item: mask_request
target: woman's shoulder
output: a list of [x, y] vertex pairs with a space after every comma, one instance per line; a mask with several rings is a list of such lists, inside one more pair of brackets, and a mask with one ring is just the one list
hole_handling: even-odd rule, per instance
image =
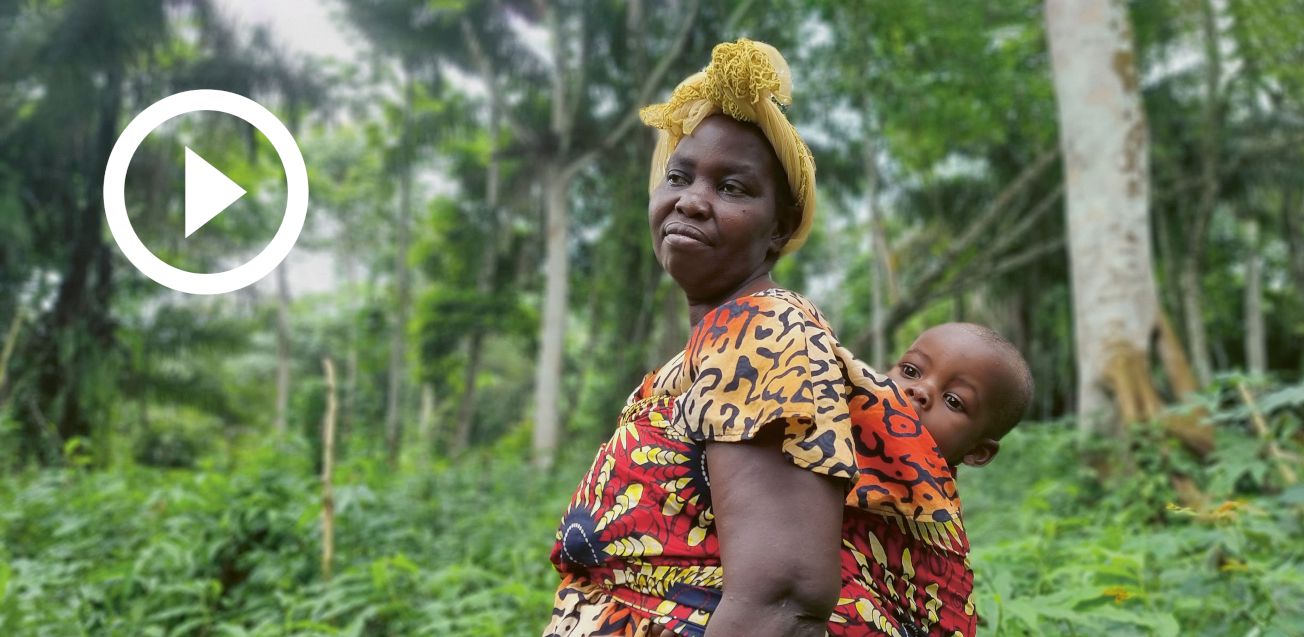
[[795, 291], [780, 287], [772, 287], [756, 293], [750, 296], [760, 299], [764, 299], [768, 301], [784, 303], [816, 316], [820, 314], [815, 304], [807, 297]]
[[806, 298], [794, 292], [780, 288], [773, 288], [739, 297], [720, 305], [709, 312], [695, 325], [685, 352], [689, 361], [696, 361], [700, 355], [708, 353], [721, 354], [731, 351], [762, 349], [772, 351], [781, 351], [816, 334], [828, 332], [828, 328], [817, 308]]
[[787, 289], [776, 287], [736, 298], [717, 307], [705, 315], [695, 327], [695, 331], [717, 336], [741, 329], [757, 329], [759, 335], [765, 336], [772, 327], [777, 325], [782, 329], [791, 329], [795, 326], [822, 331], [831, 331], [824, 317], [815, 304], [803, 295]]
[[775, 287], [764, 290], [745, 298], [751, 298], [762, 304], [779, 307], [790, 307], [801, 313], [805, 318], [822, 326], [826, 326], [823, 315], [810, 299], [799, 293], [785, 288]]

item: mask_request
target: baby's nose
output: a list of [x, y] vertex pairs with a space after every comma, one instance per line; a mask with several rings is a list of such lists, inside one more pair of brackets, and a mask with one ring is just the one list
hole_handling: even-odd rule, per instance
[[911, 384], [905, 388], [906, 395], [920, 407], [927, 407], [929, 404], [929, 396], [927, 391], [917, 384]]

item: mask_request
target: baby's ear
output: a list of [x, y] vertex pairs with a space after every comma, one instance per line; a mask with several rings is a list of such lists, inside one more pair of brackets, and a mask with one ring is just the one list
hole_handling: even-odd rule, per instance
[[962, 461], [966, 465], [978, 467], [986, 465], [996, 456], [999, 451], [999, 441], [988, 438], [981, 440], [971, 449], [966, 453]]

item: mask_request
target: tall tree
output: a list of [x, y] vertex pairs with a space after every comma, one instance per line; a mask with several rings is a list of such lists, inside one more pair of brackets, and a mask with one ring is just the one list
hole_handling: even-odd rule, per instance
[[1221, 132], [1223, 125], [1224, 99], [1223, 95], [1224, 67], [1217, 11], [1212, 0], [1201, 0], [1200, 5], [1201, 38], [1205, 55], [1204, 91], [1199, 128], [1199, 190], [1181, 265], [1181, 283], [1184, 305], [1184, 314], [1191, 359], [1197, 379], [1202, 384], [1207, 384], [1212, 377], [1213, 367], [1209, 347], [1209, 338], [1205, 320], [1204, 295], [1201, 277], [1203, 260], [1208, 242], [1209, 227], [1219, 201], [1220, 182]]
[[[545, 284], [539, 354], [536, 364], [533, 445], [535, 463], [543, 469], [552, 465], [561, 425], [559, 409], [569, 290], [570, 188], [577, 173], [625, 138], [637, 121], [636, 106], [647, 103], [681, 53], [697, 16], [697, 0], [688, 0], [675, 35], [652, 68], [636, 70], [637, 76], [643, 78], [632, 93], [633, 100], [623, 101], [614, 121], [608, 122], [605, 134], [580, 134], [581, 128], [593, 114], [580, 107], [595, 88], [587, 61], [589, 55], [622, 45], [589, 25], [590, 13], [582, 4], [546, 3], [541, 20], [548, 34], [551, 51], [548, 142], [543, 154], [540, 174], [544, 195], [545, 217]], [[647, 31], [644, 23], [627, 36]], [[634, 46], [645, 46], [642, 39], [635, 41]]]
[[1078, 407], [1081, 428], [1097, 433], [1111, 433], [1121, 418], [1127, 420], [1150, 416], [1159, 409], [1159, 398], [1149, 374], [1150, 342], [1159, 320], [1159, 306], [1152, 262], [1148, 202], [1150, 184], [1148, 134], [1141, 98], [1127, 5], [1120, 0], [1047, 0], [1046, 22], [1060, 126], [1060, 144], [1064, 162], [1078, 380]]
[[413, 207], [413, 181], [414, 163], [413, 114], [415, 99], [415, 64], [405, 60], [403, 96], [401, 111], [401, 128], [396, 169], [399, 181], [399, 193], [394, 229], [395, 251], [395, 309], [391, 335], [384, 427], [387, 458], [391, 465], [396, 465], [401, 450], [403, 407], [407, 381], [406, 367], [408, 320], [411, 308], [411, 270], [408, 253], [411, 242]]
[[[20, 346], [26, 394], [18, 412], [26, 425], [24, 456], [55, 460], [61, 440], [95, 438], [111, 415], [117, 379], [113, 370], [117, 321], [113, 303], [122, 279], [133, 275], [116, 272], [114, 251], [105, 239], [102, 194], [105, 165], [126, 114], [176, 90], [197, 85], [252, 94], [257, 73], [239, 39], [233, 38], [207, 1], [133, 0], [110, 4], [93, 0], [76, 0], [59, 3], [8, 3], [0, 9], [0, 49], [5, 59], [6, 80], [23, 87], [15, 109], [7, 99], [0, 117], [19, 125], [0, 127], [0, 173], [15, 180], [24, 233], [40, 250], [0, 279], [33, 285], [37, 306], [30, 337]], [[188, 35], [178, 34], [184, 22]]]
[[386, 166], [397, 182], [397, 199], [392, 223], [394, 303], [391, 326], [383, 431], [388, 461], [396, 464], [401, 448], [409, 372], [407, 368], [409, 319], [411, 313], [413, 278], [409, 252], [412, 243], [414, 210], [417, 203], [415, 176], [422, 153], [428, 149], [436, 131], [444, 125], [428, 107], [439, 103], [428, 96], [442, 89], [443, 78], [438, 65], [448, 53], [448, 47], [460, 49], [460, 35], [457, 30], [459, 12], [473, 10], [454, 2], [444, 6], [419, 0], [380, 2], [373, 0], [347, 0], [344, 5], [354, 23], [375, 44], [385, 63], [397, 65], [399, 83], [397, 104], [386, 104], [392, 130]]

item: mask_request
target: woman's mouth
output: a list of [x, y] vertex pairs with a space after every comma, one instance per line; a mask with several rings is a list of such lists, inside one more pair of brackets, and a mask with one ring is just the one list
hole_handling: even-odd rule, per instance
[[703, 231], [691, 225], [681, 222], [672, 222], [667, 224], [663, 228], [663, 238], [668, 242], [675, 245], [686, 245], [691, 244], [712, 245]]

